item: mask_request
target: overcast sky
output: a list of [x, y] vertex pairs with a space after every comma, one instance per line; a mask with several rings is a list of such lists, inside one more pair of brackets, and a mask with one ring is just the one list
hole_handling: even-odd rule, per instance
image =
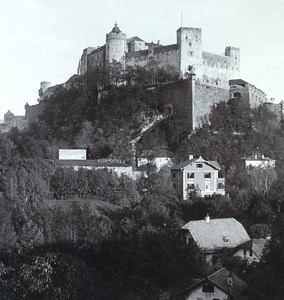
[[0, 87], [1, 96], [0, 107], [0, 120], [9, 108], [15, 115], [24, 114], [24, 106], [26, 102], [33, 104], [37, 103], [39, 85], [41, 81], [50, 81], [53, 85], [64, 82], [77, 71], [78, 62], [84, 48], [91, 46], [99, 46], [105, 44], [105, 34], [111, 30], [116, 20], [121, 30], [129, 37], [136, 35], [148, 42], [160, 40], [163, 45], [176, 43], [176, 30], [181, 26], [181, 10], [182, 12], [182, 26], [187, 27], [202, 27], [203, 41], [203, 50], [216, 53], [223, 54], [226, 46], [235, 46], [240, 48], [241, 54], [241, 78], [253, 84], [267, 93], [269, 98], [274, 97], [277, 103], [284, 98], [283, 90], [284, 50], [284, 0], [200, 0], [196, 1], [188, 0], [85, 0], [0, 0], [0, 35], [1, 39], [0, 56], [1, 60]]

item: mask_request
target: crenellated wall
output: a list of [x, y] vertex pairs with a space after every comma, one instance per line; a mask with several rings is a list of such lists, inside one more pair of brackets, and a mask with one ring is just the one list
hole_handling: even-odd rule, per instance
[[[151, 51], [151, 57], [155, 62], [155, 66], [166, 70], [175, 73], [173, 74], [178, 74], [179, 66], [179, 48], [177, 44], [161, 47], [153, 47]], [[126, 57], [127, 65], [133, 66], [137, 65], [141, 66], [145, 66], [149, 64], [151, 60], [149, 58], [149, 50], [142, 50], [140, 51], [130, 52], [126, 53]]]

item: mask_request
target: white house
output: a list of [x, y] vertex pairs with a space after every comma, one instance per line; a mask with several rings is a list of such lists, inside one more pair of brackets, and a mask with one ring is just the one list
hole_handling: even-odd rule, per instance
[[182, 199], [187, 199], [188, 193], [190, 191], [196, 190], [202, 197], [217, 194], [225, 195], [225, 179], [220, 175], [221, 168], [217, 161], [208, 161], [204, 159], [200, 156], [199, 158], [194, 158], [191, 154], [188, 160], [172, 167], [171, 171], [173, 184]]
[[229, 250], [233, 252], [240, 251], [244, 254], [244, 249], [249, 249], [251, 240], [243, 225], [233, 218], [229, 218], [211, 219], [208, 214], [205, 219], [201, 220], [191, 221], [185, 224], [181, 229], [186, 242], [187, 243], [191, 243], [197, 246], [201, 254], [205, 260], [205, 262], [209, 270], [215, 263], [213, 257], [217, 254], [219, 254], [227, 250]]
[[256, 152], [254, 153], [248, 157], [245, 158], [245, 166], [246, 168], [257, 167], [266, 168], [271, 167], [275, 167], [275, 160], [268, 157], [258, 152]]

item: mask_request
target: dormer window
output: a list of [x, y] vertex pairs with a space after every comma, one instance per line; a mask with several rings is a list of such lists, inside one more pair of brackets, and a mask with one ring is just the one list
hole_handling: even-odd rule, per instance
[[196, 166], [196, 168], [203, 168], [203, 164], [201, 163], [197, 163]]

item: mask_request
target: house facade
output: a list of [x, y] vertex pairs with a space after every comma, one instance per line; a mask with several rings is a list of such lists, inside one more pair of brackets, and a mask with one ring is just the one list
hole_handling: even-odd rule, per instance
[[260, 262], [262, 256], [265, 248], [268, 242], [269, 242], [269, 238], [261, 238], [257, 239], [252, 239], [252, 241], [247, 245], [250, 247], [242, 247], [242, 249], [238, 249], [234, 254], [234, 256], [238, 257], [242, 257], [240, 258], [247, 260], [248, 263], [256, 263]]
[[190, 155], [188, 160], [172, 167], [171, 171], [173, 184], [179, 195], [183, 199], [188, 199], [188, 193], [192, 191], [196, 191], [201, 197], [217, 194], [225, 195], [225, 179], [220, 175], [221, 168], [217, 161], [208, 161], [204, 159], [200, 156], [199, 158], [194, 158]]

